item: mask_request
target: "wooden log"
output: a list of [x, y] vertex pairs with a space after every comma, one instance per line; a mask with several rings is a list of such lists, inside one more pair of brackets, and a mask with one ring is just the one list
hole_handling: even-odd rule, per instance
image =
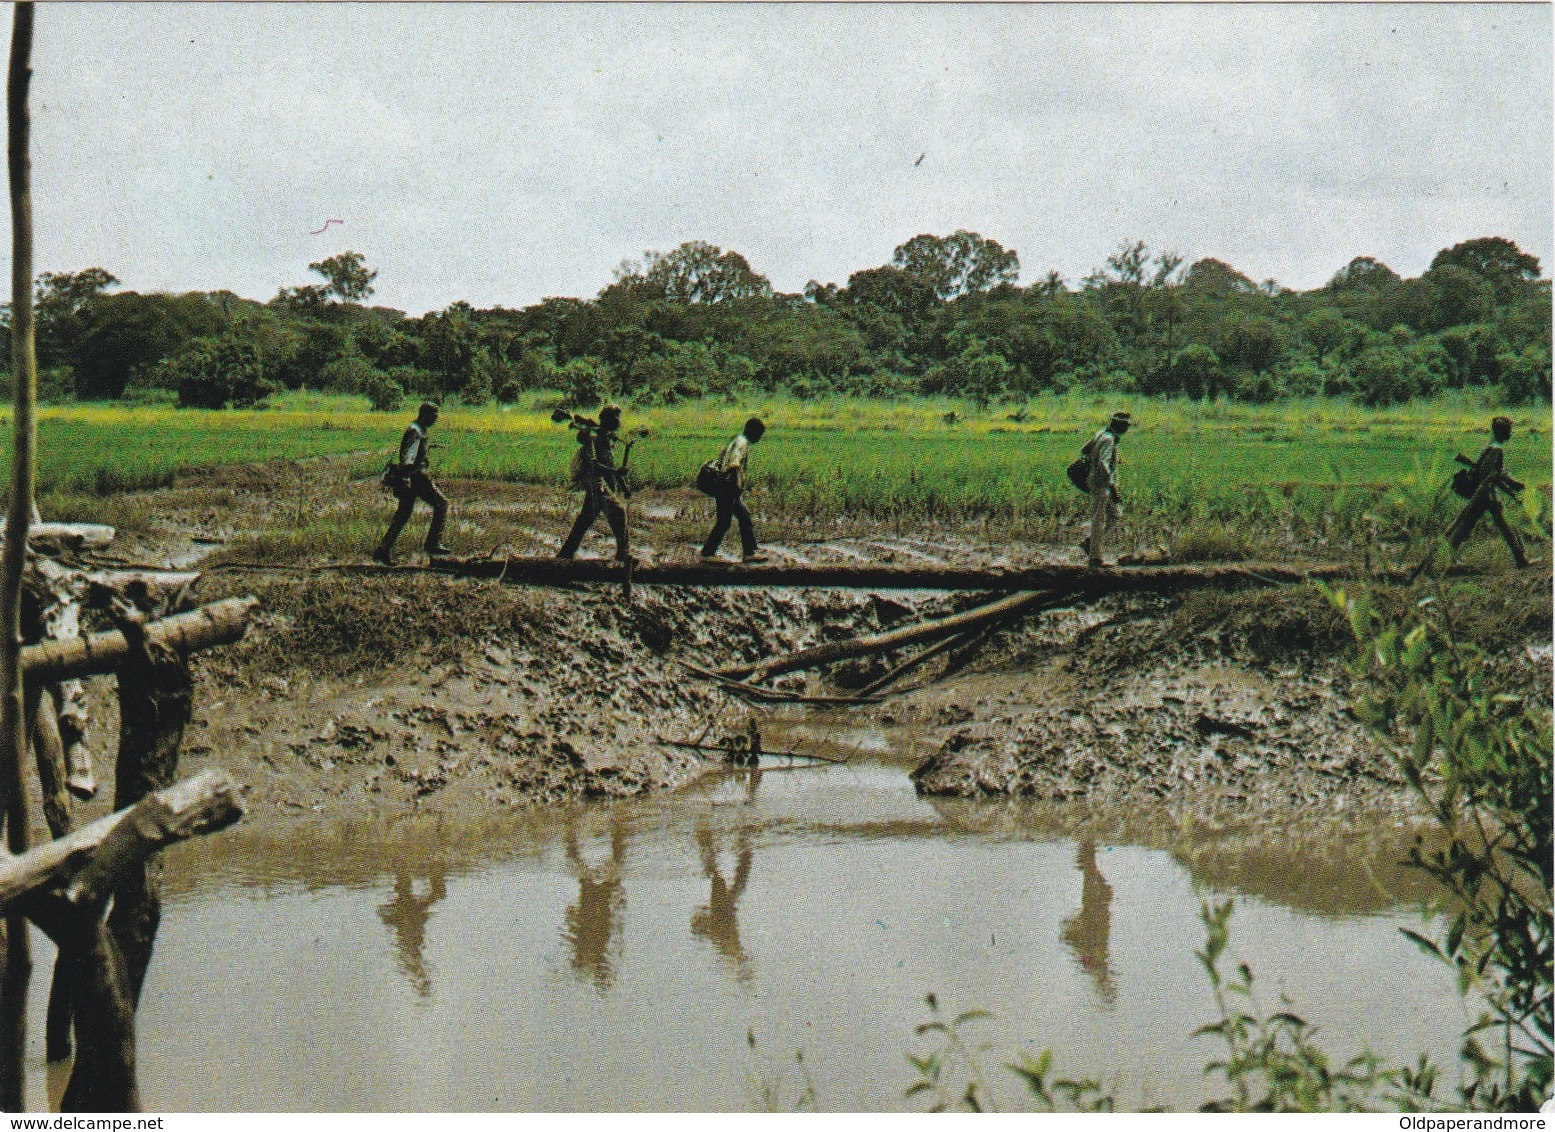
[[[22, 667], [27, 680], [49, 683], [61, 680], [115, 672], [129, 655], [130, 649], [123, 632], [111, 631], [65, 641], [47, 641], [22, 649]], [[246, 629], [249, 615], [259, 602], [253, 596], [227, 599], [151, 623], [147, 627], [148, 639], [166, 645], [182, 655], [239, 640]]]
[[[28, 848], [28, 818], [23, 787], [27, 744], [23, 673], [19, 647], [21, 639], [20, 608], [27, 533], [34, 504], [36, 377], [29, 95], [34, 14], [33, 3], [16, 3], [14, 9], [8, 69], [7, 106], [9, 196], [11, 216], [11, 292], [10, 337], [13, 398], [12, 443], [7, 520], [13, 537], [0, 544], [0, 757], [8, 847], [15, 854]], [[14, 915], [7, 923], [7, 965], [0, 991], [0, 1108], [13, 1112], [23, 1110], [27, 983], [31, 967], [26, 921]]]
[[66, 785], [68, 774], [63, 744], [59, 731], [52, 689], [30, 683], [25, 696], [30, 741], [35, 757], [45, 820], [51, 836], [56, 838], [68, 833], [71, 825], [69, 792]]
[[[183, 732], [193, 713], [193, 683], [187, 659], [164, 642], [152, 641], [146, 623], [133, 616], [120, 616], [119, 626], [131, 647], [125, 662], [118, 670], [120, 737], [115, 779], [115, 809], [122, 809], [175, 782]], [[108, 927], [123, 959], [126, 986], [132, 1005], [138, 1005], [160, 918], [160, 861], [153, 859], [126, 868], [114, 891]]]
[[[633, 584], [648, 585], [1015, 591], [1048, 590], [1085, 590], [1093, 593], [1163, 591], [1241, 583], [1296, 583], [1311, 579], [1332, 579], [1354, 574], [1353, 567], [1330, 563], [1313, 565], [1266, 563], [1193, 564], [1120, 567], [1095, 571], [1083, 566], [1051, 565], [1022, 568], [776, 563], [745, 565], [733, 563], [684, 562], [636, 565], [632, 573]], [[520, 585], [566, 585], [582, 583], [623, 583], [623, 566], [605, 559], [559, 559], [547, 557], [468, 558], [434, 557], [430, 564], [436, 571], [467, 577], [496, 579]]]
[[718, 674], [728, 679], [739, 679], [759, 683], [776, 675], [889, 651], [909, 645], [962, 634], [971, 629], [1021, 615], [1066, 600], [1069, 596], [1040, 592], [1020, 593], [947, 617], [872, 636], [829, 642], [755, 664], [723, 668]]
[[199, 580], [202, 575], [196, 571], [138, 569], [112, 569], [93, 569], [87, 573], [88, 580], [120, 592], [133, 583], [143, 584], [152, 595], [170, 594]]
[[[115, 527], [101, 524], [50, 522], [29, 522], [27, 530], [28, 543], [36, 549], [41, 549], [39, 543], [50, 543], [76, 550], [99, 550], [111, 544], [116, 534]], [[5, 537], [6, 523], [0, 520], [0, 541]]]
[[0, 911], [31, 893], [65, 884], [69, 902], [80, 904], [104, 899], [125, 868], [170, 842], [225, 828], [239, 819], [243, 812], [237, 784], [222, 770], [208, 769], [144, 799], [134, 806], [97, 820], [59, 839], [35, 847], [20, 856], [0, 859]]
[[137, 1074], [135, 1006], [128, 987], [123, 962], [106, 924], [95, 913], [87, 924], [60, 942], [60, 955], [66, 964], [62, 973], [70, 978], [74, 1023], [79, 1038], [77, 1057], [60, 1104], [63, 1112], [140, 1112]]
[[970, 642], [980, 635], [980, 631], [975, 629], [942, 640], [907, 658], [882, 676], [856, 692], [858, 697], [866, 697], [882, 691], [908, 672], [940, 654]]

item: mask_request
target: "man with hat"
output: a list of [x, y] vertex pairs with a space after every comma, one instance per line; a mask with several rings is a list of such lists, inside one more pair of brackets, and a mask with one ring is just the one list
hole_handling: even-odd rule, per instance
[[1115, 524], [1121, 517], [1116, 480], [1118, 440], [1131, 426], [1131, 415], [1124, 410], [1113, 414], [1106, 426], [1099, 431], [1088, 445], [1089, 472], [1088, 480], [1091, 502], [1090, 534], [1086, 544], [1089, 568], [1104, 567], [1104, 550], [1109, 524]]
[[416, 419], [405, 430], [399, 446], [397, 459], [390, 462], [382, 482], [396, 497], [399, 506], [382, 540], [373, 554], [374, 561], [391, 566], [394, 543], [411, 517], [417, 499], [426, 502], [432, 509], [432, 519], [425, 541], [427, 555], [449, 554], [450, 550], [441, 543], [448, 512], [448, 501], [428, 476], [429, 452], [427, 433], [439, 418], [439, 406], [429, 401], [420, 405]]
[[579, 435], [584, 448], [575, 485], [585, 492], [582, 508], [558, 556], [561, 560], [573, 558], [586, 534], [600, 514], [604, 513], [616, 544], [615, 560], [624, 562], [629, 559], [626, 517], [621, 501], [624, 494], [623, 478], [614, 461], [613, 444], [621, 423], [621, 408], [614, 404], [608, 404], [600, 411], [598, 427], [593, 430], [592, 442], [586, 435]]
[[[1518, 568], [1525, 568], [1529, 564], [1518, 533], [1506, 520], [1497, 490], [1513, 494], [1523, 491], [1524, 485], [1506, 474], [1503, 445], [1511, 436], [1512, 422], [1507, 416], [1496, 416], [1491, 423], [1492, 441], [1468, 469], [1467, 483], [1473, 487], [1468, 503], [1447, 531], [1446, 538], [1455, 552], [1470, 535], [1481, 517], [1488, 512], [1507, 545]], [[1460, 455], [1458, 461], [1467, 464], [1468, 460]]]

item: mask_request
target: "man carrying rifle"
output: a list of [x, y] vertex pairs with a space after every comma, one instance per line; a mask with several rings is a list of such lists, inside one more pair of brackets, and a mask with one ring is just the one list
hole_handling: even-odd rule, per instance
[[1507, 545], [1518, 568], [1526, 568], [1529, 564], [1517, 531], [1507, 523], [1497, 491], [1519, 494], [1525, 487], [1506, 473], [1502, 446], [1511, 436], [1512, 422], [1507, 416], [1496, 416], [1491, 425], [1493, 440], [1473, 462], [1460, 453], [1455, 460], [1467, 466], [1454, 477], [1453, 489], [1470, 500], [1447, 531], [1447, 541], [1455, 552], [1467, 540], [1482, 516], [1488, 512]]
[[605, 515], [616, 544], [615, 559], [623, 563], [629, 560], [627, 524], [623, 502], [625, 498], [625, 458], [619, 468], [615, 463], [613, 445], [621, 424], [621, 408], [609, 403], [601, 410], [597, 425], [587, 419], [559, 413], [552, 416], [560, 420], [570, 419], [578, 430], [579, 451], [574, 458], [572, 474], [573, 486], [584, 491], [582, 508], [565, 542], [558, 553], [558, 558], [569, 559], [574, 557], [585, 535], [601, 513]]

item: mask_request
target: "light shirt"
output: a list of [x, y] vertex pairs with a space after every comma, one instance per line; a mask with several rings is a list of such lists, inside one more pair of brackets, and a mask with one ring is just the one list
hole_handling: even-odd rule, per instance
[[401, 439], [399, 450], [399, 463], [402, 468], [417, 469], [425, 467], [427, 463], [426, 430], [419, 422], [412, 422], [407, 428]]
[[736, 485], [743, 490], [746, 482], [746, 468], [749, 446], [749, 441], [742, 431], [725, 448], [718, 461], [718, 470], [725, 474], [733, 473]]
[[1104, 427], [1096, 435], [1092, 442], [1090, 476], [1090, 484], [1092, 491], [1115, 486], [1117, 459], [1117, 438], [1109, 429]]

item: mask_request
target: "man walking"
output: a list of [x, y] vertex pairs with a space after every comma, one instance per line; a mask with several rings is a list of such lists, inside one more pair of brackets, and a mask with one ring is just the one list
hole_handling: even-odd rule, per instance
[[[1518, 568], [1525, 568], [1529, 564], [1517, 531], [1507, 523], [1497, 491], [1504, 491], [1513, 494], [1523, 491], [1524, 485], [1506, 474], [1503, 445], [1511, 436], [1512, 422], [1507, 416], [1496, 416], [1491, 423], [1492, 440], [1468, 469], [1466, 483], [1471, 490], [1468, 503], [1447, 531], [1446, 538], [1454, 552], [1466, 541], [1483, 515], [1488, 513], [1507, 545]], [[1458, 461], [1467, 464], [1468, 460], [1460, 455]]]
[[715, 524], [701, 550], [701, 556], [705, 559], [714, 558], [733, 520], [738, 520], [742, 545], [743, 563], [757, 563], [766, 561], [766, 557], [758, 552], [751, 515], [741, 499], [746, 483], [749, 446], [758, 442], [765, 433], [765, 425], [759, 418], [751, 417], [745, 424], [741, 433], [732, 439], [717, 460], [710, 465], [715, 474], [710, 482], [716, 506]]
[[621, 501], [624, 495], [624, 477], [614, 461], [613, 444], [621, 423], [621, 408], [610, 403], [601, 410], [597, 428], [580, 433], [581, 452], [574, 484], [585, 492], [582, 508], [564, 544], [558, 552], [558, 558], [569, 559], [574, 557], [584, 537], [600, 514], [604, 513], [616, 543], [615, 560], [624, 562], [629, 559], [626, 517]]
[[1089, 466], [1088, 483], [1091, 501], [1091, 515], [1090, 534], [1086, 545], [1089, 568], [1100, 568], [1105, 565], [1103, 556], [1109, 526], [1121, 518], [1117, 485], [1117, 441], [1131, 426], [1130, 414], [1124, 410], [1113, 414], [1107, 425], [1097, 433], [1089, 445]]
[[391, 566], [394, 543], [411, 517], [417, 499], [432, 507], [432, 519], [425, 542], [427, 555], [449, 554], [449, 549], [441, 542], [448, 511], [448, 501], [428, 475], [428, 430], [438, 420], [439, 410], [435, 404], [426, 401], [420, 406], [416, 419], [406, 429], [400, 442], [397, 459], [386, 469], [384, 482], [394, 493], [398, 502], [398, 508], [382, 540], [373, 554], [374, 561]]

